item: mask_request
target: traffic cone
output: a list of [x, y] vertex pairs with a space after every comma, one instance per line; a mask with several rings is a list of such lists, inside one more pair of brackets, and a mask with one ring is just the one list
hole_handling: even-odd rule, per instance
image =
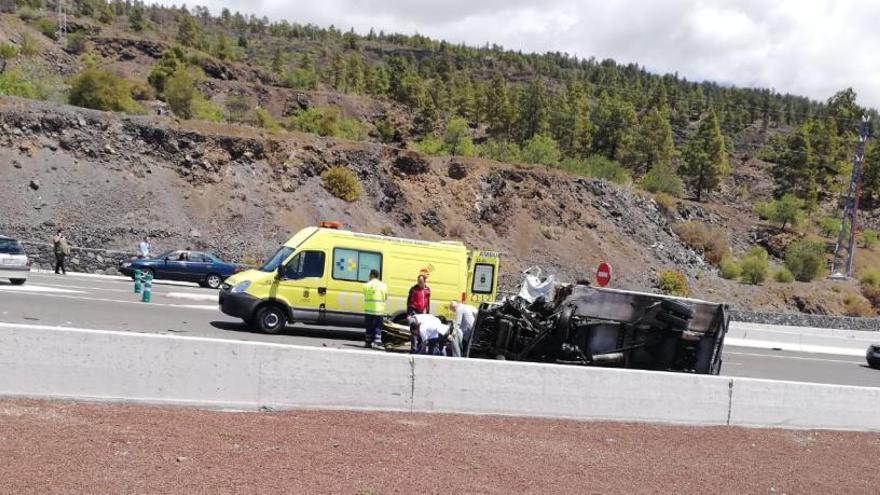
[[142, 274], [141, 270], [137, 269], [135, 270], [134, 271], [134, 293], [137, 294], [141, 293], [141, 286], [142, 288], [141, 281]]
[[144, 281], [142, 298], [141, 302], [149, 303], [151, 301], [152, 283], [153, 278], [151, 274], [147, 273]]

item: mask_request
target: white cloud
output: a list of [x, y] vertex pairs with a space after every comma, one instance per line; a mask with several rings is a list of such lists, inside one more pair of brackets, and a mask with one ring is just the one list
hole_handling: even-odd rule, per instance
[[277, 19], [365, 31], [371, 27], [388, 32], [421, 33], [432, 37], [478, 45], [488, 42], [523, 51], [561, 51], [584, 57], [613, 58], [622, 63], [636, 62], [656, 72], [676, 72], [695, 81], [705, 79], [745, 86], [762, 86], [824, 100], [840, 89], [851, 86], [858, 92], [862, 104], [880, 108], [880, 58], [873, 53], [880, 44], [880, 3], [849, 0], [739, 0], [495, 0], [323, 0], [319, 2], [290, 2], [282, 0], [201, 0], [216, 14], [222, 7]]

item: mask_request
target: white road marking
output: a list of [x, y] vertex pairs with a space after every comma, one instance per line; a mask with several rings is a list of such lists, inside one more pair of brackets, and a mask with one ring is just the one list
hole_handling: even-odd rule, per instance
[[[80, 272], [69, 272], [65, 275], [56, 275], [53, 271], [37, 270], [32, 270], [31, 273], [38, 275], [46, 275], [63, 280], [64, 277], [73, 277], [86, 278], [101, 279], [105, 281], [134, 283], [130, 277], [114, 275], [105, 275]], [[154, 280], [154, 284], [173, 285], [184, 287], [197, 287], [198, 285], [193, 282], [188, 282], [168, 280]]]
[[29, 284], [17, 286], [9, 285], [0, 285], [0, 291], [20, 292], [37, 293], [66, 293], [73, 294], [82, 293], [82, 291], [62, 289], [53, 287]]
[[[724, 352], [724, 355], [739, 356], [746, 356], [766, 358], [791, 359], [796, 360], [818, 361], [825, 362], [840, 363], [852, 365], [855, 364], [861, 364], [857, 361], [819, 358], [809, 357], [766, 354], [734, 352]], [[725, 365], [729, 363], [725, 363]]]
[[182, 308], [191, 309], [202, 309], [219, 311], [219, 306], [215, 304], [213, 305], [194, 305], [176, 304], [158, 303], [152, 302], [148, 303], [144, 303], [140, 301], [128, 301], [115, 299], [75, 296], [51, 293], [31, 293], [23, 292], [19, 295], [37, 295], [47, 297], [53, 297], [77, 300], [105, 302], [124, 304], [133, 304], [146, 306]]
[[176, 292], [172, 292], [168, 293], [163, 293], [158, 295], [169, 298], [174, 299], [183, 299], [195, 301], [217, 302], [219, 297], [218, 294], [199, 294]]
[[864, 356], [867, 346], [863, 349], [859, 349], [840, 347], [815, 345], [772, 341], [732, 338], [727, 337], [723, 344], [732, 346], [773, 350], [779, 350], [793, 352], [800, 352], [818, 354], [829, 354], [845, 356]]

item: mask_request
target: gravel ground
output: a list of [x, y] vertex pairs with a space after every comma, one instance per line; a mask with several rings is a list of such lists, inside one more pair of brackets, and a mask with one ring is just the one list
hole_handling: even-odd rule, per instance
[[505, 417], [324, 411], [240, 413], [110, 404], [0, 400], [0, 493], [344, 493], [351, 494], [432, 493], [877, 493], [880, 476], [875, 464], [880, 455], [880, 434], [843, 432], [744, 429], [725, 427], [694, 427], [564, 421]]

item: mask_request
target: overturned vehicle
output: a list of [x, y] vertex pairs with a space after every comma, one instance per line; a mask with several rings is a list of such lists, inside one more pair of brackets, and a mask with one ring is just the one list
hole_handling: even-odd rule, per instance
[[482, 305], [476, 319], [472, 335], [465, 352], [469, 358], [498, 359], [580, 365], [611, 366], [636, 369], [673, 371], [706, 374], [719, 374], [721, 366], [721, 352], [729, 321], [725, 305], [696, 300], [574, 284], [559, 286], [544, 296], [533, 299], [516, 295], [501, 302]]

